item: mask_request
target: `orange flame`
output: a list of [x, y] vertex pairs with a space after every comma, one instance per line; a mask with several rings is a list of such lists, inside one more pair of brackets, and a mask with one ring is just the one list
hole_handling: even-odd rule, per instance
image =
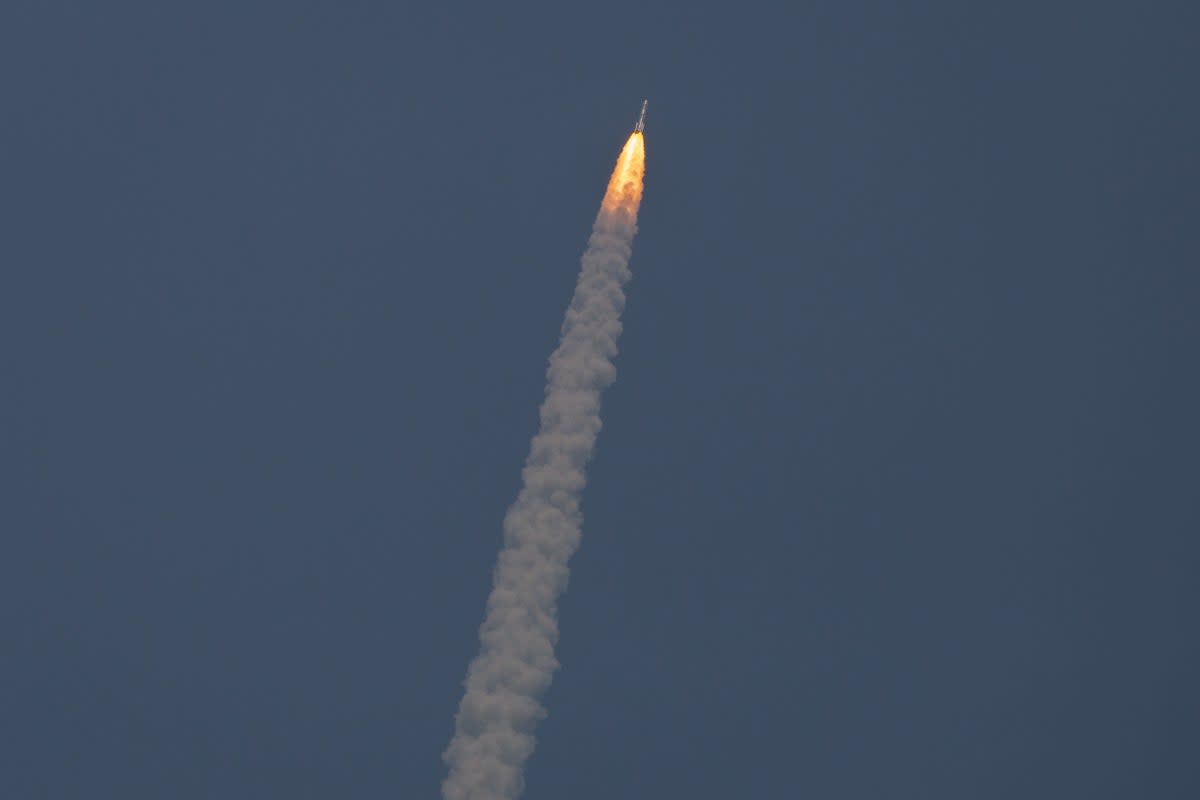
[[643, 133], [635, 132], [630, 135], [619, 157], [609, 182], [602, 206], [602, 211], [609, 213], [621, 210], [635, 217], [641, 200], [643, 185], [645, 152]]

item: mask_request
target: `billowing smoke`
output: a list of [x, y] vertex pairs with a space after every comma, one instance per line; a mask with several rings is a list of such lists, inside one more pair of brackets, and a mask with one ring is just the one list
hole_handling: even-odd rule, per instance
[[445, 800], [512, 800], [523, 790], [523, 766], [534, 750], [534, 726], [546, 714], [539, 701], [558, 666], [553, 650], [558, 637], [557, 602], [568, 581], [568, 561], [580, 544], [582, 518], [580, 504], [586, 470], [600, 426], [600, 393], [616, 378], [614, 365], [630, 255], [642, 190], [644, 155], [642, 134], [635, 131], [624, 148], [611, 179], [584, 256], [573, 299], [564, 319], [560, 344], [550, 358], [546, 396], [540, 410], [540, 429], [533, 439], [523, 474], [523, 487], [504, 520], [504, 538], [481, 632], [481, 650], [470, 666], [456, 720], [456, 733], [444, 755], [450, 772], [442, 787]]

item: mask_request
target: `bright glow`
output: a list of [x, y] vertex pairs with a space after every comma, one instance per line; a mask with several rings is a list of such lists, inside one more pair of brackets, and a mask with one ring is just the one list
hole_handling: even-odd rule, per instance
[[644, 163], [645, 155], [643, 133], [635, 132], [630, 135], [618, 159], [610, 180], [602, 205], [604, 211], [609, 212], [619, 209], [636, 216], [641, 198], [644, 174]]

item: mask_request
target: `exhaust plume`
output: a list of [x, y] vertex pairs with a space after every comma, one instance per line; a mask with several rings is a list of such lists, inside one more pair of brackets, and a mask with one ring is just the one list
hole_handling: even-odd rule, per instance
[[523, 486], [504, 520], [504, 541], [494, 573], [494, 583], [480, 632], [481, 650], [468, 669], [463, 697], [456, 718], [456, 732], [443, 756], [450, 769], [442, 788], [445, 800], [513, 800], [523, 791], [523, 766], [534, 750], [534, 726], [546, 713], [539, 701], [558, 666], [553, 649], [558, 637], [557, 602], [568, 581], [568, 560], [580, 545], [582, 516], [580, 506], [585, 473], [601, 423], [599, 415], [601, 393], [616, 377], [614, 365], [624, 300], [623, 287], [631, 276], [628, 266], [643, 187], [644, 145], [642, 132], [633, 132], [619, 156], [591, 234], [573, 297], [563, 323], [561, 342], [550, 358], [538, 433], [534, 436], [523, 472]]

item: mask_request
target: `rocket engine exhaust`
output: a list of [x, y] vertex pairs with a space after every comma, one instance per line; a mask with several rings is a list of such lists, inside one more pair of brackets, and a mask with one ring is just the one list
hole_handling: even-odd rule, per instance
[[514, 800], [524, 788], [523, 767], [535, 748], [534, 727], [546, 714], [540, 700], [558, 666], [553, 649], [558, 637], [557, 602], [568, 580], [568, 561], [580, 545], [582, 516], [580, 505], [586, 470], [600, 426], [601, 392], [616, 379], [612, 360], [616, 354], [631, 253], [643, 187], [645, 102], [640, 119], [618, 158], [586, 249], [573, 297], [564, 319], [560, 343], [548, 362], [546, 395], [540, 410], [540, 428], [533, 439], [523, 472], [523, 486], [504, 520], [504, 541], [494, 572], [494, 584], [480, 631], [481, 650], [469, 667], [454, 736], [443, 756], [450, 770], [442, 786], [444, 800]]

